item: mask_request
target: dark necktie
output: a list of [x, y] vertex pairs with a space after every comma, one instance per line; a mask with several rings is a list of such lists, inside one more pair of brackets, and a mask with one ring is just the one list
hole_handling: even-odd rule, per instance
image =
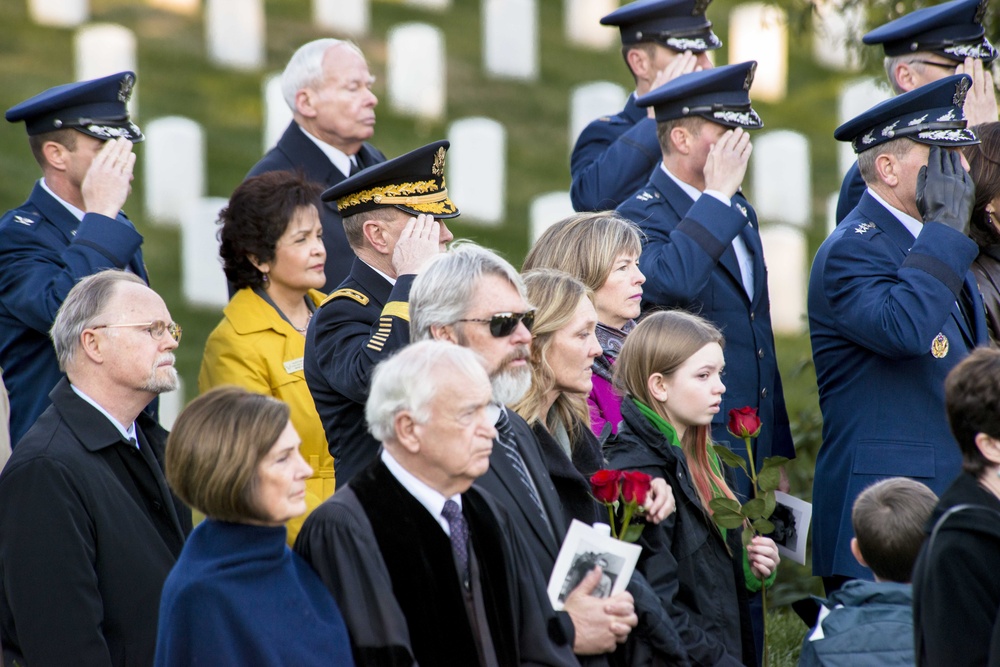
[[510, 463], [526, 489], [528, 496], [537, 508], [540, 515], [547, 522], [548, 518], [536, 488], [530, 477], [523, 459], [518, 449], [506, 410], [501, 410], [496, 426], [498, 433], [497, 439]]
[[360, 159], [357, 155], [352, 158], [349, 174], [349, 177], [356, 174], [364, 168], [360, 163]]
[[447, 500], [441, 513], [448, 523], [452, 548], [460, 569], [460, 573], [463, 583], [467, 586], [469, 582], [469, 559], [468, 548], [469, 532], [467, 523], [458, 504], [452, 500]]

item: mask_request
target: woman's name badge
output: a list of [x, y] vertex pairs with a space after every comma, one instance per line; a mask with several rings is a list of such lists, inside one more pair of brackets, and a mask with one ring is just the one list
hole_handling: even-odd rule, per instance
[[931, 346], [931, 354], [936, 358], [940, 359], [945, 357], [949, 350], [949, 342], [947, 337], [940, 333], [933, 339]]

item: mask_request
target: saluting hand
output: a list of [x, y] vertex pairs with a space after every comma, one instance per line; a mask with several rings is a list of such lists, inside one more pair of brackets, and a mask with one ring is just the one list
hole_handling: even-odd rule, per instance
[[[702, 67], [697, 64], [698, 57], [689, 50], [687, 50], [673, 58], [669, 64], [657, 73], [649, 89], [651, 91], [655, 90], [666, 83], [682, 75], [697, 71], [701, 71]], [[650, 106], [647, 110], [647, 114], [649, 118], [655, 118], [655, 112], [654, 107]]]
[[717, 191], [728, 197], [732, 197], [738, 190], [744, 179], [752, 149], [749, 133], [741, 128], [725, 132], [709, 151], [704, 169], [705, 189]]
[[988, 122], [994, 122], [998, 120], [998, 108], [992, 76], [988, 68], [984, 68], [982, 60], [974, 58], [967, 57], [964, 63], [957, 66], [955, 70], [956, 74], [969, 74], [972, 78], [972, 84], [967, 94], [963, 108], [969, 127]]
[[136, 155], [132, 151], [133, 145], [131, 141], [120, 137], [106, 142], [94, 158], [81, 185], [81, 192], [86, 212], [98, 213], [114, 219], [124, 205], [130, 192]]
[[972, 211], [975, 199], [975, 186], [972, 178], [964, 168], [960, 152], [956, 150], [948, 150], [932, 144], [929, 151], [928, 164], [920, 168], [917, 179], [916, 190], [916, 206], [924, 222], [939, 222], [968, 235]]
[[397, 276], [418, 273], [426, 262], [441, 251], [441, 225], [432, 215], [422, 214], [408, 220], [395, 245], [392, 256], [391, 262]]

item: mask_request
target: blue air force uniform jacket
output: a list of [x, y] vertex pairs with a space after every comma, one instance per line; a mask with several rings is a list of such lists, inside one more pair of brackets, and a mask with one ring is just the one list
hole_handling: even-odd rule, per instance
[[592, 211], [614, 209], [623, 203], [646, 183], [662, 156], [656, 133], [656, 121], [647, 117], [646, 110], [637, 106], [634, 93], [629, 99], [623, 111], [614, 116], [598, 118], [590, 123], [580, 135], [572, 153], [570, 169], [572, 180], [570, 195], [574, 209], [578, 211]]
[[[347, 178], [311, 139], [307, 136], [293, 120], [277, 143], [247, 174], [247, 178], [274, 171], [301, 171], [307, 179], [329, 188], [339, 183]], [[325, 266], [326, 283], [321, 291], [331, 293], [346, 279], [355, 256], [347, 241], [341, 218], [335, 202], [326, 202], [320, 206], [320, 218], [327, 255]], [[360, 167], [364, 168], [385, 161], [385, 157], [380, 151], [366, 142], [356, 155]]]
[[943, 385], [946, 374], [975, 347], [988, 341], [982, 302], [969, 266], [977, 254], [977, 245], [966, 236], [938, 222], [925, 223], [916, 240], [888, 209], [866, 192], [857, 207], [822, 245], [815, 258], [810, 278], [808, 304], [811, 340], [823, 420], [823, 443], [817, 457], [813, 496], [813, 573], [870, 578], [870, 573], [855, 562], [848, 545], [852, 536], [851, 508], [861, 490], [884, 477], [903, 476], [918, 479], [940, 495], [960, 471], [960, 452], [949, 431], [944, 406]]
[[843, 180], [838, 200], [836, 212], [836, 221], [838, 225], [841, 222], [852, 212], [859, 202], [867, 187], [861, 175], [857, 162], [854, 162], [848, 171]]
[[323, 424], [339, 488], [348, 482], [352, 477], [375, 459], [381, 445], [367, 431], [364, 410], [374, 366], [409, 343], [408, 297], [415, 275], [402, 275], [393, 285], [360, 259], [355, 258], [348, 278], [321, 304], [307, 329], [304, 368], [306, 380]]
[[37, 182], [28, 200], [0, 218], [0, 365], [9, 394], [11, 442], [15, 445], [50, 403], [49, 393], [62, 377], [48, 333], [58, 310], [70, 289], [83, 278], [108, 268], [128, 269], [148, 282], [140, 248], [143, 238], [122, 213], [115, 219], [90, 212], [80, 221]]
[[[703, 195], [695, 202], [661, 169], [657, 167], [645, 187], [617, 210], [620, 214], [638, 224], [646, 236], [639, 266], [645, 275], [643, 308], [682, 308], [706, 318], [720, 328], [725, 338], [726, 373], [723, 380], [727, 390], [723, 396], [721, 408], [712, 423], [712, 438], [746, 458], [745, 443], [726, 432], [728, 410], [748, 406], [756, 408], [762, 422], [761, 436], [753, 443], [758, 467], [766, 456], [778, 455], [791, 458], [795, 456], [776, 359], [763, 254], [756, 215], [740, 193], [734, 196], [730, 207], [710, 195]], [[739, 233], [752, 255], [754, 279], [753, 301], [746, 294], [732, 241]], [[737, 470], [737, 491], [750, 498], [749, 478]]]

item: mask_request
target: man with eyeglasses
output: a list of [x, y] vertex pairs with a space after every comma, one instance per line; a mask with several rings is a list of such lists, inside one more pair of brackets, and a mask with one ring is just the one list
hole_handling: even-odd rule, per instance
[[338, 485], [344, 484], [376, 457], [380, 445], [365, 428], [364, 409], [373, 367], [409, 342], [408, 292], [416, 275], [430, 258], [444, 251], [452, 236], [444, 221], [459, 215], [459, 210], [449, 198], [443, 172], [448, 141], [438, 141], [364, 170], [322, 193], [323, 200], [335, 204], [343, 218], [344, 231], [356, 255], [347, 279], [320, 305], [306, 332], [304, 368], [306, 380], [324, 427]]
[[[967, 74], [973, 78], [963, 108], [969, 127], [998, 120], [998, 108], [993, 80], [988, 66], [997, 58], [998, 52], [986, 37], [982, 21], [989, 0], [953, 0], [942, 4], [921, 8], [881, 26], [863, 36], [862, 41], [869, 45], [882, 45], [885, 54], [884, 67], [893, 94], [899, 95], [955, 74]], [[856, 161], [843, 179], [835, 215], [838, 225], [857, 205], [867, 188]]]
[[167, 434], [143, 409], [157, 395], [177, 388], [174, 354], [181, 334], [162, 299], [136, 275], [118, 270], [106, 270], [81, 280], [69, 293], [55, 317], [51, 334], [54, 351], [66, 375], [50, 393], [51, 403], [27, 433], [0, 474], [0, 635], [6, 664], [47, 665], [151, 665], [154, 659], [158, 607], [163, 582], [176, 560], [191, 529], [191, 512], [168, 490], [162, 467]]
[[0, 218], [0, 360], [11, 401], [11, 441], [14, 446], [49, 403], [48, 393], [62, 377], [47, 335], [56, 313], [69, 290], [82, 278], [108, 268], [125, 269], [148, 281], [140, 248], [143, 238], [121, 210], [130, 193], [135, 159], [133, 144], [144, 140], [141, 131], [129, 118], [127, 106], [136, 77], [131, 71], [49, 89], [9, 109], [4, 116], [11, 123], [24, 121], [32, 153], [42, 172], [27, 201]]

